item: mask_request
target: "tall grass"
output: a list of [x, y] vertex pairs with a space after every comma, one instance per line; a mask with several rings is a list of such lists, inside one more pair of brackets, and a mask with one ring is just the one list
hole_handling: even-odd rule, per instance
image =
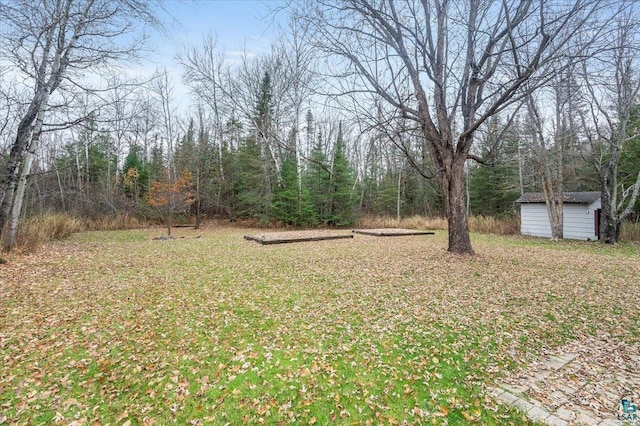
[[83, 230], [83, 226], [82, 221], [67, 214], [63, 213], [56, 213], [32, 217], [22, 221], [19, 225], [16, 237], [16, 243], [15, 250], [22, 252], [32, 252], [45, 242], [52, 240], [62, 240], [74, 233]]
[[360, 217], [356, 224], [357, 227], [364, 228], [388, 228], [395, 227], [399, 228], [418, 229], [441, 230], [447, 229], [447, 221], [443, 218], [432, 218], [416, 215], [399, 219], [387, 216], [378, 216], [368, 215]]
[[[443, 218], [429, 218], [415, 215], [410, 217], [398, 219], [386, 216], [364, 216], [359, 219], [356, 226], [364, 228], [384, 228], [395, 227], [413, 229], [447, 230], [447, 221]], [[469, 218], [469, 231], [486, 234], [511, 235], [518, 235], [520, 232], [520, 219], [517, 217], [506, 217], [500, 218], [478, 215]], [[635, 242], [640, 241], [640, 223], [629, 222], [625, 222], [622, 226], [620, 237], [620, 241]]]
[[626, 222], [622, 224], [620, 240], [625, 241], [640, 241], [640, 223], [634, 222]]
[[518, 217], [506, 217], [498, 218], [490, 216], [484, 216], [481, 215], [477, 216], [473, 216], [469, 218], [469, 227], [472, 232], [483, 233], [488, 233], [502, 235], [517, 235], [520, 231], [520, 221]]
[[17, 231], [16, 238], [15, 251], [22, 253], [29, 253], [34, 251], [40, 246], [48, 241], [57, 240], [62, 240], [77, 232], [103, 230], [117, 230], [138, 228], [144, 225], [135, 216], [119, 214], [112, 216], [107, 216], [96, 218], [85, 218], [81, 219], [70, 215], [66, 213], [47, 213], [45, 214], [31, 217], [24, 220], [20, 223]]
[[111, 216], [102, 216], [95, 218], [91, 218], [83, 219], [83, 224], [84, 230], [90, 231], [111, 230], [123, 230], [140, 228], [149, 225], [145, 221], [140, 219], [135, 216], [127, 214], [118, 213], [118, 214]]
[[[447, 230], [447, 220], [444, 218], [430, 218], [416, 215], [410, 217], [398, 219], [390, 217], [372, 216], [364, 216], [358, 221], [357, 226], [364, 228], [375, 228], [396, 227], [412, 229]], [[491, 233], [503, 235], [513, 235], [519, 233], [519, 221], [517, 217], [507, 218], [498, 218], [487, 216], [474, 216], [469, 218], [469, 227], [472, 232], [485, 233]]]

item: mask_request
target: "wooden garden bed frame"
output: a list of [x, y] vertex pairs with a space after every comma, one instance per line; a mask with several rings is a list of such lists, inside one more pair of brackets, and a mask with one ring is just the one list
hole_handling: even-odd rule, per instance
[[391, 228], [387, 229], [355, 229], [351, 232], [358, 234], [374, 236], [380, 237], [399, 236], [426, 235], [435, 235], [435, 232], [431, 231], [421, 231], [405, 229], [398, 229]]
[[349, 238], [353, 238], [353, 235], [349, 235], [341, 234], [342, 235], [308, 236], [310, 237], [303, 236], [287, 238], [278, 238], [268, 239], [263, 236], [248, 235], [244, 236], [245, 240], [254, 241], [264, 245], [281, 244], [299, 242], [309, 242], [326, 240], [345, 239]]

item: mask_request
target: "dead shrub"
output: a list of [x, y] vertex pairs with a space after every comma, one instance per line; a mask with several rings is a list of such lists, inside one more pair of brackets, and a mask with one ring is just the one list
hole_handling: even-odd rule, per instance
[[84, 228], [89, 231], [114, 230], [121, 230], [141, 228], [146, 225], [144, 222], [137, 217], [126, 213], [119, 213], [115, 215], [103, 216], [92, 218], [84, 219]]
[[520, 231], [519, 217], [500, 217], [500, 218], [489, 216], [480, 215], [478, 216], [473, 216], [469, 218], [469, 228], [471, 232], [496, 234], [501, 235], [517, 235]]
[[640, 241], [640, 223], [628, 222], [624, 222], [622, 225], [620, 235], [620, 240], [625, 241]]
[[[414, 229], [437, 230], [445, 230], [448, 228], [446, 218], [432, 218], [416, 215], [398, 220], [399, 219], [386, 216], [362, 216], [356, 226], [363, 228], [401, 228]], [[497, 218], [489, 216], [473, 216], [469, 218], [469, 225], [470, 231], [480, 233], [490, 233], [502, 235], [515, 235], [519, 233], [519, 218], [515, 217], [511, 217]]]
[[447, 224], [446, 219], [440, 218], [432, 218], [416, 215], [399, 219], [387, 216], [379, 216], [367, 215], [361, 217], [355, 225], [360, 228], [397, 228], [439, 230], [447, 229]]
[[34, 251], [41, 245], [48, 241], [65, 239], [74, 233], [83, 230], [82, 222], [76, 218], [64, 213], [57, 213], [53, 214], [46, 214], [32, 217], [22, 221], [19, 225], [16, 235], [16, 250], [22, 252], [26, 253]]

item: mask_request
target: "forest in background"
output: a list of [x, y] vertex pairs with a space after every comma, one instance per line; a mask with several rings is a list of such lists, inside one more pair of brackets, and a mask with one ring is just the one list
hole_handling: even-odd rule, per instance
[[[382, 92], [335, 95], [335, 89], [350, 79], [341, 74], [327, 75], [333, 56], [312, 42], [312, 28], [292, 11], [292, 18], [267, 54], [230, 59], [213, 35], [183, 50], [176, 59], [183, 83], [192, 91], [188, 99], [177, 99], [175, 78], [165, 69], [157, 69], [152, 75], [127, 78], [123, 63], [113, 64], [114, 52], [105, 52], [97, 59], [74, 45], [78, 67], [60, 75], [56, 86], [49, 86], [41, 120], [26, 124], [33, 144], [34, 128], [39, 133], [25, 182], [24, 200], [18, 216], [23, 219], [59, 211], [81, 218], [126, 217], [155, 220], [169, 213], [184, 221], [216, 218], [300, 226], [347, 226], [363, 215], [446, 217], [448, 213], [436, 167], [419, 123], [386, 103]], [[623, 220], [639, 221], [637, 191], [640, 178], [639, 98], [640, 79], [637, 50], [637, 10], [627, 4], [617, 20], [608, 21], [610, 48], [599, 50], [586, 60], [562, 63], [562, 71], [547, 75], [545, 82], [490, 116], [477, 127], [464, 169], [464, 200], [467, 216], [511, 217], [519, 213], [514, 201], [525, 191], [548, 192], [552, 202], [554, 192], [603, 190], [614, 174], [618, 197], [613, 201], [619, 211], [629, 210]], [[17, 139], [39, 81], [23, 60], [26, 51], [16, 48], [4, 53], [0, 76], [0, 168], [3, 172], [3, 206], [16, 197], [5, 190], [24, 168], [24, 157], [14, 161]], [[174, 184], [183, 177], [185, 198], [173, 206], [158, 202], [153, 183]], [[15, 24], [1, 34], [6, 46], [19, 39], [15, 31], [23, 31], [37, 53], [41, 53], [36, 29]], [[20, 13], [30, 12], [28, 2], [2, 3], [3, 17], [20, 24]], [[101, 81], [97, 83], [86, 76], [87, 66], [94, 59], [104, 66], [94, 68]], [[126, 3], [148, 6], [147, 2], [130, 0]], [[56, 63], [43, 53], [43, 64]], [[135, 24], [152, 23], [148, 16]], [[128, 54], [139, 54], [132, 45]], [[22, 152], [31, 152], [25, 141]]]

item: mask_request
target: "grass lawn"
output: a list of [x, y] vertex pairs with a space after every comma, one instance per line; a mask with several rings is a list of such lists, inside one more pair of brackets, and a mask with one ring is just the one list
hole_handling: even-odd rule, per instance
[[595, 243], [562, 242], [488, 235], [472, 235], [477, 257], [459, 257], [446, 253], [446, 231], [438, 231], [436, 235], [384, 238], [357, 235], [352, 239], [265, 246], [241, 238], [254, 230], [213, 228], [199, 231], [176, 229], [178, 235], [202, 237], [160, 241], [152, 240], [162, 229], [76, 234], [64, 242], [50, 243], [33, 256], [11, 256], [0, 267], [0, 424], [162, 425], [167, 424], [328, 424], [529, 424], [520, 413], [503, 407], [486, 395], [486, 387], [532, 360], [543, 351], [585, 334], [605, 333], [630, 343], [640, 342], [640, 250], [634, 246], [606, 247]]

